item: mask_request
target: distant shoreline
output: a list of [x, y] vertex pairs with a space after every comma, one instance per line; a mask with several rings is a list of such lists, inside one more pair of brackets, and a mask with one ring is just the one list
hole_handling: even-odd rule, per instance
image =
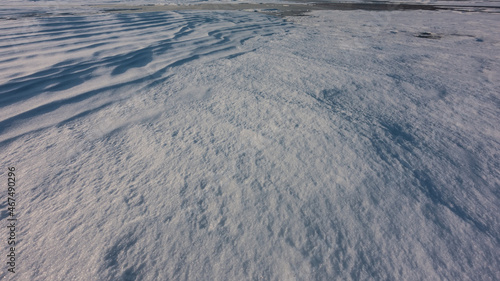
[[[32, 8], [34, 12], [28, 13], [17, 14], [10, 16], [0, 16], [0, 19], [14, 20], [19, 18], [42, 17], [61, 16], [92, 13], [93, 8], [96, 12], [119, 13], [136, 13], [166, 11], [207, 10], [241, 11], [254, 12], [281, 17], [292, 16], [304, 16], [313, 11], [326, 10], [356, 10], [379, 11], [414, 10], [448, 10], [466, 12], [500, 13], [500, 6], [492, 6], [467, 3], [463, 5], [451, 4], [432, 4], [381, 2], [330, 2], [299, 0], [293, 0], [297, 3], [240, 3], [236, 4], [226, 3], [217, 3], [185, 4], [181, 5], [175, 4], [145, 4], [139, 5], [117, 4], [57, 5], [55, 8], [60, 10], [56, 14], [54, 10], [44, 11], [35, 11], [40, 8], [45, 6], [29, 5], [16, 5], [14, 6], [6, 5], [4, 9]], [[86, 9], [77, 12], [67, 12], [68, 8], [79, 7]], [[48, 8], [52, 7], [54, 5], [47, 5]]]
[[217, 4], [200, 4], [178, 5], [125, 5], [121, 4], [117, 5], [90, 5], [93, 7], [101, 8], [108, 12], [126, 13], [133, 12], [170, 11], [179, 10], [235, 10], [250, 11], [279, 16], [300, 16], [312, 11], [319, 10], [357, 10], [380, 11], [405, 10], [451, 10], [467, 12], [487, 12], [500, 13], [500, 6], [459, 5], [426, 4], [410, 3], [368, 2], [347, 2], [339, 3], [296, 0], [297, 4], [263, 3]]

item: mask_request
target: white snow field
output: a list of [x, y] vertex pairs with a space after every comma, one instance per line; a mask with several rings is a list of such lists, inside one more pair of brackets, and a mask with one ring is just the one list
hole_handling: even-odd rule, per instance
[[[0, 19], [0, 148], [2, 188], [0, 206], [3, 231], [0, 277], [6, 280], [400, 280], [500, 280], [500, 32], [500, 16], [495, 13], [467, 13], [446, 11], [318, 11], [303, 17], [280, 18], [248, 11], [176, 11], [145, 13], [111, 13], [95, 10], [79, 14], [54, 16], [18, 14]], [[16, 168], [16, 273], [8, 272], [7, 260], [7, 166]]]

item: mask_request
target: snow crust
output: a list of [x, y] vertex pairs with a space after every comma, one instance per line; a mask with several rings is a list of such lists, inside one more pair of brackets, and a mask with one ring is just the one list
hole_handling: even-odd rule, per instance
[[[404, 12], [333, 11], [315, 12], [307, 17], [278, 18], [247, 12], [186, 11], [176, 12], [37, 17], [0, 21], [0, 156], [5, 166], [15, 166], [18, 172], [19, 238], [17, 280], [499, 280], [500, 276], [500, 22], [496, 14], [425, 11]], [[416, 37], [422, 31], [440, 35], [438, 40]], [[2, 222], [7, 218], [6, 204], [0, 204]], [[0, 278], [13, 277], [2, 266]]]

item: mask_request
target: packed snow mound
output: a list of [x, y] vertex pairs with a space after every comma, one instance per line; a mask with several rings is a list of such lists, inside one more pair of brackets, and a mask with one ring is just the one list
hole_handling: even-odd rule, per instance
[[[15, 166], [18, 174], [19, 243], [17, 280], [491, 280], [500, 279], [500, 95], [500, 44], [496, 15], [443, 12], [316, 12], [310, 16], [284, 20], [255, 13], [206, 11], [40, 17], [0, 21], [0, 156], [6, 166]], [[424, 32], [441, 35], [435, 40], [414, 36]], [[0, 277], [13, 277], [3, 266]], [[2, 204], [2, 220], [8, 216]]]

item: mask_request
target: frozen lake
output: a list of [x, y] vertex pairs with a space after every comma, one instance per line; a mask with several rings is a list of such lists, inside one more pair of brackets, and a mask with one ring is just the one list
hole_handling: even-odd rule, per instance
[[[301, 3], [267, 2], [260, 4], [207, 3], [195, 7], [152, 1], [148, 5], [113, 5], [97, 6], [59, 1], [8, 2], [0, 13], [0, 151], [4, 189], [0, 213], [4, 225], [17, 217], [15, 250], [3, 239], [0, 277], [9, 280], [441, 280], [500, 280], [500, 33], [500, 19], [496, 8], [484, 8], [486, 2], [452, 2], [447, 9], [350, 9]], [[8, 167], [15, 167], [16, 193], [7, 193]], [[16, 254], [15, 274], [7, 270], [7, 253]], [[8, 211], [7, 197], [16, 198], [15, 217]], [[441, 8], [443, 1], [423, 3]]]

